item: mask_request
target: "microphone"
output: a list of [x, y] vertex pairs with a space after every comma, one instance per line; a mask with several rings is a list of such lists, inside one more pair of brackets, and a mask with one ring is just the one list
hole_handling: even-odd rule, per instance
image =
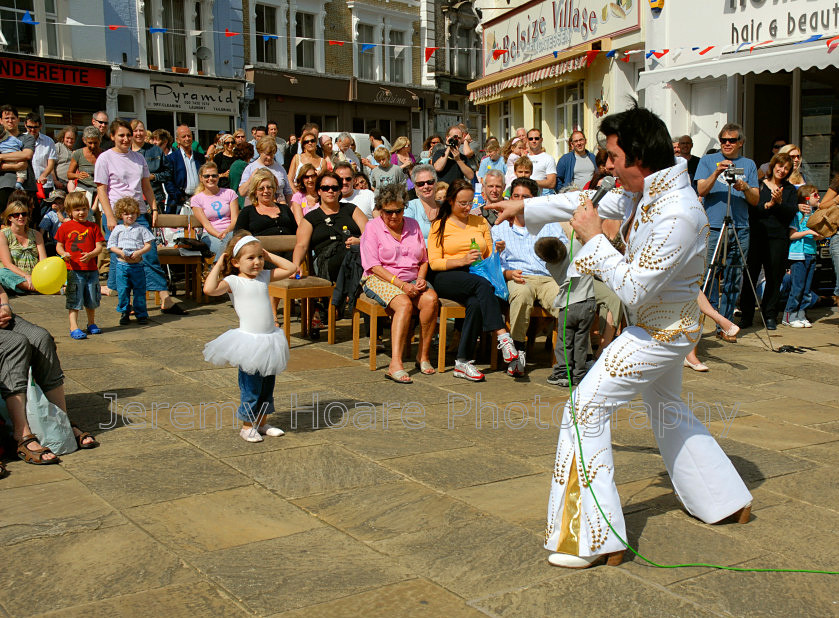
[[605, 195], [610, 191], [615, 188], [616, 182], [615, 178], [612, 176], [605, 176], [600, 186], [591, 199], [592, 204], [596, 207]]

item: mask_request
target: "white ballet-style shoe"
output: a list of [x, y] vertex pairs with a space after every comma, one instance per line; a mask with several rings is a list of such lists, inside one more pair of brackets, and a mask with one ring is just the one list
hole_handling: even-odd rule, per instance
[[619, 566], [623, 560], [624, 550], [615, 552], [585, 557], [561, 553], [552, 553], [548, 558], [548, 562], [553, 566], [574, 569], [585, 569], [596, 565], [605, 560], [608, 566]]
[[255, 443], [264, 441], [259, 432], [252, 426], [243, 426], [240, 432], [240, 435], [245, 441]]
[[692, 369], [698, 372], [708, 372], [710, 367], [701, 362], [697, 363], [693, 363], [685, 359], [684, 362], [684, 366]]
[[258, 433], [270, 437], [278, 437], [284, 435], [284, 431], [277, 427], [272, 426], [268, 424], [264, 424], [258, 427]]

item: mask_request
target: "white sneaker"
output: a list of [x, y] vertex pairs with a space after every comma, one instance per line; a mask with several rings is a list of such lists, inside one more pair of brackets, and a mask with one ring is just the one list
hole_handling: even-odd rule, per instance
[[284, 435], [284, 431], [277, 427], [272, 426], [268, 424], [264, 424], [258, 427], [258, 433], [270, 437], [278, 437]]
[[796, 320], [789, 323], [789, 325], [793, 328], [804, 328], [806, 327], [804, 322], [800, 320]]
[[485, 378], [484, 374], [477, 369], [474, 364], [474, 360], [466, 362], [456, 361], [455, 362], [454, 377], [466, 379], [472, 381], [483, 381]]
[[812, 328], [813, 325], [805, 318], [806, 319], [801, 320], [805, 328]]
[[507, 374], [513, 377], [519, 377], [524, 375], [526, 363], [525, 358], [525, 351], [519, 351], [519, 355], [517, 359], [509, 363], [507, 369]]
[[240, 435], [245, 441], [255, 443], [264, 441], [262, 437], [257, 430], [252, 426], [248, 427], [241, 427]]
[[509, 363], [517, 359], [520, 353], [516, 349], [511, 336], [508, 334], [501, 337], [499, 340], [497, 348], [501, 350], [503, 358], [505, 363]]

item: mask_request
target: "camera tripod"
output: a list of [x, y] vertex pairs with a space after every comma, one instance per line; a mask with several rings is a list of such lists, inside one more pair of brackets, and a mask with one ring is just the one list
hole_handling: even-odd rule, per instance
[[[702, 292], [710, 300], [708, 292], [712, 277], [718, 270], [722, 274], [724, 279], [728, 253], [728, 234], [732, 232], [741, 261], [744, 277], [748, 282], [751, 288], [763, 326], [766, 331], [770, 349], [774, 352], [779, 351], [774, 349], [761, 304], [763, 300], [758, 301], [759, 297], [755, 286], [748, 268], [747, 257], [744, 253], [735, 229], [733, 219], [731, 215], [731, 201], [733, 185], [736, 181], [736, 172], [743, 172], [730, 167], [724, 173], [724, 177], [727, 184], [727, 199], [726, 212], [720, 232], [702, 288]], [[719, 298], [724, 291], [720, 290]]]

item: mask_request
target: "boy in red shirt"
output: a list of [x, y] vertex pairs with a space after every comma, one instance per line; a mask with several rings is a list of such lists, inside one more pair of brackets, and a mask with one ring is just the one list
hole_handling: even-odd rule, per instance
[[[73, 339], [85, 339], [88, 334], [98, 334], [102, 332], [95, 322], [95, 310], [100, 304], [101, 297], [96, 258], [105, 248], [105, 240], [100, 227], [88, 220], [89, 206], [84, 192], [74, 192], [67, 195], [64, 205], [65, 211], [70, 219], [61, 225], [56, 234], [56, 252], [67, 262], [68, 272], [66, 288], [66, 307], [69, 311], [70, 334]], [[86, 332], [78, 328], [78, 313], [83, 306], [86, 310], [88, 321]]]

